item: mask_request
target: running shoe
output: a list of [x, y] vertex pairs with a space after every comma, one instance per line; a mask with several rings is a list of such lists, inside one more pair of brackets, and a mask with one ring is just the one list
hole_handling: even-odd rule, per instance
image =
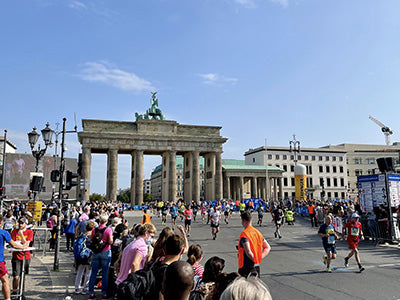
[[327, 272], [329, 273], [333, 272], [332, 271], [331, 267], [327, 267]]
[[348, 263], [349, 259], [350, 258], [346, 257], [344, 259], [344, 266], [347, 268], [349, 265], [349, 261]]
[[365, 269], [365, 268], [361, 266], [360, 265], [359, 270], [360, 273], [364, 271]]
[[323, 258], [323, 262], [326, 266], [327, 262], [327, 255], [324, 255]]
[[277, 233], [275, 231], [274, 236], [275, 234], [275, 238], [277, 238]]
[[88, 299], [96, 299], [96, 297], [93, 293], [93, 295], [89, 295]]

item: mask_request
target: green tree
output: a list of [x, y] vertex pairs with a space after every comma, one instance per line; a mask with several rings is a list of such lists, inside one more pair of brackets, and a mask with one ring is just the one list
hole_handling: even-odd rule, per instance
[[153, 200], [153, 198], [151, 194], [145, 193], [143, 196], [143, 202], [145, 203], [154, 201]]
[[128, 190], [124, 191], [124, 192], [117, 196], [117, 201], [123, 202], [126, 203], [130, 203], [130, 199], [131, 191], [129, 190]]
[[89, 197], [89, 201], [91, 202], [95, 202], [97, 201], [101, 202], [106, 201], [106, 200], [105, 196], [95, 193], [91, 194]]

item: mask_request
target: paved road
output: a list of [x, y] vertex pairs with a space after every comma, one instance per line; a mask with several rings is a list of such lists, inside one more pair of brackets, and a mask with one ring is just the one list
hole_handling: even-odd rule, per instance
[[[294, 226], [285, 225], [282, 230], [283, 239], [275, 239], [273, 234], [274, 230], [270, 215], [264, 215], [265, 226], [258, 227], [272, 247], [272, 251], [263, 262], [261, 266], [261, 279], [267, 283], [274, 299], [393, 299], [400, 299], [400, 259], [400, 249], [396, 247], [381, 246], [376, 248], [368, 241], [360, 243], [360, 251], [362, 263], [366, 269], [363, 273], [358, 273], [358, 268], [354, 259], [350, 260], [350, 268], [343, 268], [343, 258], [348, 254], [347, 244], [344, 240], [337, 243], [338, 257], [333, 263], [334, 273], [326, 273], [322, 260], [323, 250], [321, 240], [317, 235], [317, 229], [311, 227], [307, 219], [298, 218]], [[198, 243], [202, 246], [204, 254], [203, 264], [214, 255], [222, 257], [226, 260], [225, 272], [237, 271], [237, 252], [235, 248], [242, 228], [239, 215], [235, 214], [228, 224], [221, 223], [221, 231], [216, 241], [212, 240], [209, 225], [203, 224], [199, 219], [193, 223], [192, 233], [188, 243]], [[152, 221], [160, 231], [163, 228], [160, 217], [153, 217]], [[129, 217], [130, 224], [140, 222], [140, 217]], [[166, 225], [171, 225], [169, 217]]]

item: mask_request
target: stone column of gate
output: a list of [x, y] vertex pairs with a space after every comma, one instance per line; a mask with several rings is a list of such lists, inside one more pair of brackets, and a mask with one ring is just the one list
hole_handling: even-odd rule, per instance
[[84, 179], [84, 186], [79, 188], [83, 189], [82, 190], [82, 194], [83, 198], [82, 198], [85, 202], [89, 202], [90, 190], [90, 184], [89, 186], [90, 179], [91, 159], [91, 148], [89, 147], [82, 147], [82, 170], [81, 179]]
[[234, 199], [231, 196], [230, 181], [230, 176], [226, 175], [226, 183], [225, 181], [226, 188], [225, 186], [226, 194], [226, 198], [229, 199]]
[[240, 176], [239, 181], [240, 179], [239, 188], [239, 200], [242, 200], [243, 199], [244, 187], [244, 177], [242, 176]]
[[170, 167], [169, 161], [170, 157], [169, 156], [169, 152], [167, 151], [163, 153], [162, 154], [162, 173], [161, 177], [162, 177], [161, 181], [162, 189], [162, 193], [161, 197], [163, 201], [168, 201], [169, 193], [169, 165]]
[[215, 199], [217, 200], [221, 200], [223, 197], [223, 190], [222, 171], [222, 156], [221, 152], [216, 152], [215, 155], [215, 179], [214, 177], [215, 183]]
[[282, 199], [283, 199], [283, 189], [282, 182], [282, 178], [277, 179], [279, 180], [279, 198]]
[[193, 174], [193, 168], [192, 164], [193, 164], [192, 152], [188, 152], [183, 154], [183, 166], [184, 170], [183, 175], [184, 194], [183, 195], [185, 204], [189, 204], [192, 200], [192, 196], [193, 192], [192, 190], [193, 184], [193, 178], [192, 180]]
[[193, 169], [192, 174], [192, 200], [196, 202], [200, 201], [200, 169], [199, 152], [195, 150], [192, 154], [192, 165]]
[[278, 191], [277, 182], [277, 178], [275, 178], [273, 179], [274, 185], [274, 199], [277, 200], [278, 200]]
[[177, 184], [176, 179], [176, 151], [170, 151], [169, 154], [169, 182], [168, 180], [169, 192], [168, 201], [175, 201], [176, 199]]
[[106, 196], [107, 200], [116, 201], [117, 193], [117, 182], [118, 160], [118, 150], [116, 149], [109, 149], [107, 153], [108, 157], [107, 172], [107, 189]]
[[142, 205], [143, 201], [143, 151], [141, 150], [137, 150], [136, 153], [136, 158], [135, 163], [136, 161], [135, 176], [135, 188], [136, 186], [135, 193], [135, 201], [138, 205]]
[[130, 186], [131, 193], [130, 197], [132, 209], [133, 207], [133, 206], [138, 204], [135, 200], [135, 196], [136, 186], [135, 188], [136, 180], [135, 176], [136, 172], [136, 151], [132, 151], [131, 154], [131, 188]]
[[258, 198], [257, 191], [257, 177], [254, 176], [252, 179], [252, 189], [251, 198]]

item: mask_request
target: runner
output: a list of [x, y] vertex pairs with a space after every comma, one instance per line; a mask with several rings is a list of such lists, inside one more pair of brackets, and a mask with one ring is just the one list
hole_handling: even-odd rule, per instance
[[173, 231], [176, 224], [176, 220], [178, 212], [178, 209], [174, 202], [173, 201], [170, 205], [170, 212], [172, 224], [172, 230], [173, 228]]
[[228, 204], [226, 203], [225, 202], [223, 206], [224, 216], [224, 220], [226, 224], [229, 224], [228, 220], [229, 216], [229, 209], [230, 211]]
[[184, 215], [185, 207], [183, 203], [182, 202], [179, 208], [179, 213], [181, 221], [182, 222], [184, 218]]
[[275, 204], [274, 205], [274, 209], [272, 212], [272, 216], [275, 224], [276, 230], [274, 234], [276, 239], [278, 236], [280, 240], [282, 237], [280, 233], [280, 227], [282, 223], [283, 213], [282, 209]]
[[353, 217], [351, 221], [347, 222], [343, 228], [343, 234], [345, 234], [347, 227], [347, 241], [351, 250], [347, 257], [345, 257], [345, 264], [344, 262], [345, 267], [349, 267], [349, 259], [354, 255], [359, 268], [360, 273], [365, 270], [362, 266], [360, 262], [359, 252], [358, 247], [359, 240], [359, 236], [361, 236], [361, 239], [364, 240], [364, 234], [363, 236], [362, 226], [360, 222], [358, 222], [359, 218], [359, 216], [357, 213], [353, 213], [351, 217]]
[[206, 208], [204, 204], [204, 202], [201, 206], [201, 210], [202, 222], [204, 223], [205, 220]]
[[168, 208], [167, 205], [163, 205], [161, 209], [162, 211], [162, 225], [165, 225], [167, 217], [168, 212]]
[[185, 229], [188, 237], [190, 237], [191, 226], [191, 222], [193, 213], [190, 205], [187, 205], [185, 212], [184, 210], [185, 224]]
[[193, 202], [192, 206], [193, 216], [193, 220], [195, 223], [196, 219], [196, 218], [198, 210], [198, 206], [197, 204]]
[[331, 273], [332, 271], [330, 267], [330, 264], [331, 260], [336, 258], [336, 248], [335, 241], [338, 237], [335, 232], [335, 228], [333, 224], [332, 225], [332, 220], [330, 216], [325, 217], [325, 223], [321, 225], [319, 229], [318, 234], [322, 239], [323, 246], [325, 250], [326, 254], [323, 258], [324, 264], [325, 264], [327, 268], [327, 272]]
[[218, 211], [216, 206], [214, 206], [212, 211], [211, 211], [209, 215], [211, 220], [211, 231], [213, 239], [214, 240], [215, 240], [219, 231], [219, 230], [220, 212]]
[[258, 215], [258, 220], [257, 225], [258, 223], [260, 227], [262, 226], [263, 216], [263, 210], [261, 206], [260, 205], [257, 209]]

